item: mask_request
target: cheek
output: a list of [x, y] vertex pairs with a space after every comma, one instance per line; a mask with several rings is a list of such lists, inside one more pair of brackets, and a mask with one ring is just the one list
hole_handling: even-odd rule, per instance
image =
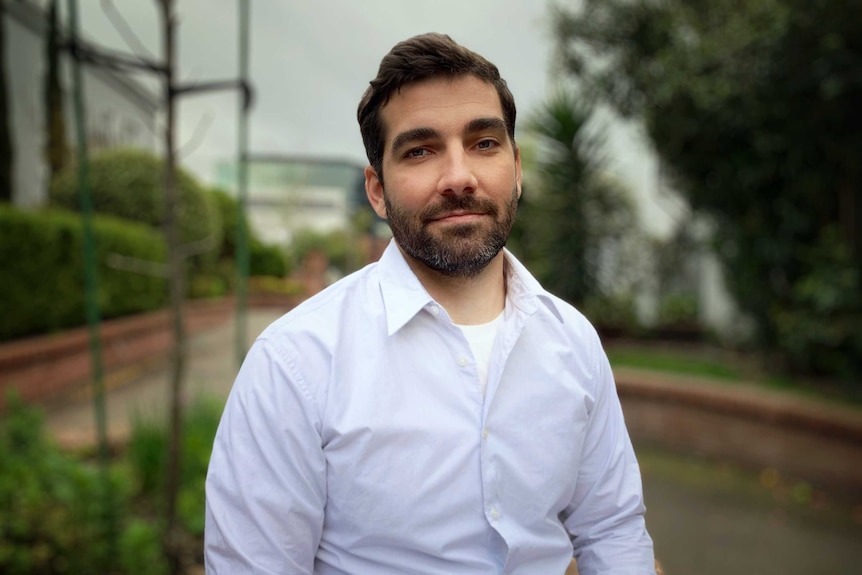
[[385, 189], [389, 200], [392, 205], [404, 211], [411, 212], [415, 212], [421, 210], [434, 200], [435, 195], [434, 188], [423, 184], [420, 177], [395, 177], [386, 180], [386, 185]]

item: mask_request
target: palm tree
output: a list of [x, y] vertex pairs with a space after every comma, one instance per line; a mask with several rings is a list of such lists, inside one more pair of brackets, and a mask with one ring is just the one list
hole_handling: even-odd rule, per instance
[[521, 250], [537, 276], [549, 290], [577, 306], [582, 306], [589, 297], [602, 295], [601, 273], [608, 247], [634, 226], [634, 216], [631, 201], [623, 188], [604, 174], [603, 139], [592, 127], [593, 109], [571, 91], [559, 90], [530, 117], [526, 126], [528, 134], [536, 140], [534, 165], [527, 167], [535, 169], [522, 202], [518, 237]]

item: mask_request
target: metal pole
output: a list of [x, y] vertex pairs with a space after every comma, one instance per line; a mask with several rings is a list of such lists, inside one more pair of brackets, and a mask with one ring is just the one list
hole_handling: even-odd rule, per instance
[[[238, 128], [237, 188], [239, 211], [236, 232], [236, 278], [236, 355], [238, 364], [241, 364], [247, 351], [247, 282], [250, 267], [249, 256], [249, 232], [246, 225], [248, 175], [247, 171], [248, 147], [248, 108], [246, 100], [247, 92], [245, 88], [239, 104]], [[239, 79], [244, 87], [248, 85], [249, 51], [249, 26], [250, 0], [239, 0]]]
[[113, 496], [108, 472], [109, 458], [103, 373], [102, 347], [100, 331], [100, 314], [98, 304], [98, 278], [95, 254], [95, 240], [92, 220], [93, 208], [88, 179], [88, 159], [85, 109], [83, 101], [84, 85], [80, 63], [74, 50], [77, 45], [78, 27], [77, 0], [68, 0], [69, 35], [73, 49], [71, 58], [74, 104], [77, 138], [78, 183], [80, 196], [83, 233], [84, 293], [86, 318], [88, 327], [92, 374], [93, 398], [97, 432], [97, 437], [104, 490], [103, 496], [105, 527], [109, 545], [110, 557], [116, 557], [116, 518], [112, 502]]

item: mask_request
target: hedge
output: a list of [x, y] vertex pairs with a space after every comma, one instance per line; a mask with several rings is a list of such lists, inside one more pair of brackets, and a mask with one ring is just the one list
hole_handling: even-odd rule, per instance
[[[163, 190], [164, 162], [158, 157], [146, 151], [133, 149], [112, 149], [93, 156], [88, 165], [89, 186], [95, 212], [147, 224], [152, 227], [162, 229], [165, 216], [165, 206]], [[212, 249], [191, 261], [191, 268], [196, 271], [210, 271], [217, 260], [217, 252], [222, 240], [222, 224], [219, 211], [211, 194], [207, 193], [197, 180], [182, 169], [177, 169], [177, 189], [179, 193], [179, 206], [178, 221], [182, 240], [185, 244], [210, 238], [214, 240]], [[51, 205], [76, 212], [80, 205], [77, 166], [73, 163], [52, 180], [48, 188]]]
[[[80, 214], [60, 210], [24, 211], [0, 204], [0, 266], [6, 279], [0, 285], [0, 340], [50, 332], [85, 323], [83, 259], [83, 229]], [[162, 234], [157, 230], [144, 225], [107, 216], [94, 216], [93, 221], [99, 290], [98, 301], [102, 319], [158, 309], [166, 304], [166, 283], [164, 279], [112, 268], [108, 264], [108, 254], [116, 254], [150, 262], [165, 263], [166, 247]]]

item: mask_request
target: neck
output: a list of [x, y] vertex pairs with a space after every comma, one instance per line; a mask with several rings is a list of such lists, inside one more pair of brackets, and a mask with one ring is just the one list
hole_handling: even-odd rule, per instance
[[430, 268], [401, 251], [408, 264], [427, 291], [447, 312], [453, 322], [462, 325], [475, 325], [490, 322], [504, 310], [506, 292], [505, 269], [505, 257], [502, 251], [482, 270], [476, 276], [466, 277], [456, 277], [448, 276]]

